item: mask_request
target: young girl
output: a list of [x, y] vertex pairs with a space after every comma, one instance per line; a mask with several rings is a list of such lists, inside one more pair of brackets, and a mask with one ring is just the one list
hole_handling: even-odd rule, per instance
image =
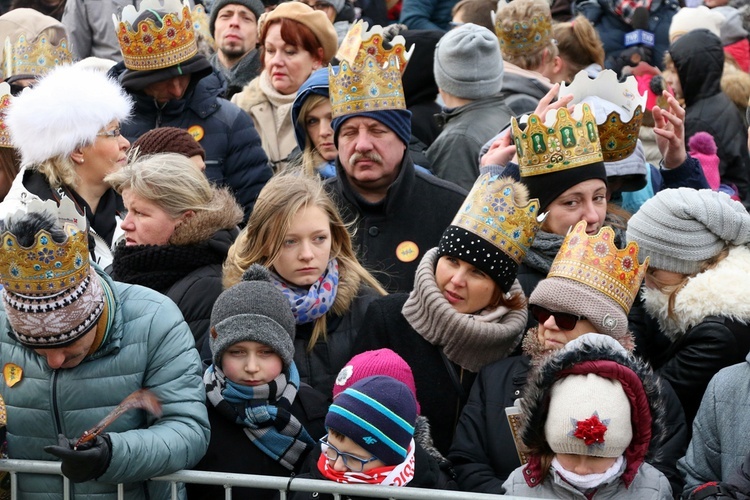
[[295, 99], [292, 109], [292, 116], [297, 144], [302, 153], [300, 159], [302, 170], [309, 175], [318, 175], [324, 179], [336, 176], [335, 160], [338, 153], [333, 136], [333, 129], [331, 123], [332, 117], [328, 83], [328, 67], [316, 71], [302, 84]]
[[302, 381], [330, 396], [338, 372], [350, 358], [368, 304], [378, 296], [385, 293], [380, 285], [359, 263], [352, 248], [350, 236], [335, 207], [325, 192], [320, 181], [310, 176], [286, 174], [273, 177], [261, 191], [249, 222], [230, 249], [224, 267], [224, 285], [229, 286], [237, 283], [243, 271], [256, 262], [271, 269], [273, 283], [287, 298], [296, 322], [295, 359]]
[[[236, 473], [288, 476], [297, 473], [318, 439], [325, 434], [324, 420], [328, 404], [327, 398], [301, 382], [293, 359], [295, 330], [294, 318], [282, 293], [273, 286], [267, 269], [255, 264], [245, 273], [241, 282], [225, 291], [217, 299], [212, 312], [209, 342], [213, 361], [203, 377], [206, 387], [208, 412], [212, 431], [208, 451], [195, 469]], [[223, 486], [190, 484], [188, 488], [189, 499], [215, 499], [223, 496]], [[277, 491], [236, 488], [232, 492], [239, 498], [276, 498]]]

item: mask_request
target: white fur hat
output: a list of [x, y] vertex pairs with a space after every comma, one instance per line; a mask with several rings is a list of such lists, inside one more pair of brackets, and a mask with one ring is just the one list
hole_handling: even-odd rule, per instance
[[22, 166], [30, 166], [57, 156], [68, 156], [81, 146], [93, 143], [98, 133], [113, 120], [124, 120], [129, 117], [132, 105], [131, 99], [115, 80], [110, 79], [102, 72], [70, 65], [56, 67], [35, 84], [13, 99], [6, 116], [6, 123], [10, 131], [12, 143], [21, 154]]

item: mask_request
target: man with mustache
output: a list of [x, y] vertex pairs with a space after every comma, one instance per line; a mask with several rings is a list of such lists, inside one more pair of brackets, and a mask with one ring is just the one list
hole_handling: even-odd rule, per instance
[[[335, 143], [339, 151], [336, 161], [337, 177], [327, 181], [327, 189], [337, 203], [343, 218], [355, 228], [354, 241], [357, 246], [361, 262], [373, 272], [389, 292], [410, 291], [413, 286], [414, 274], [423, 253], [437, 245], [444, 230], [450, 223], [468, 193], [456, 185], [417, 170], [407, 149], [411, 135], [411, 112], [406, 109], [403, 98], [391, 100], [384, 106], [382, 96], [393, 89], [380, 89], [378, 99], [366, 92], [356, 93], [346, 86], [351, 68], [329, 71], [329, 80]], [[385, 79], [376, 72], [389, 70], [373, 65], [369, 70], [360, 73], [363, 81], [357, 88], [364, 90]], [[364, 52], [375, 44], [369, 44], [372, 32], [364, 32], [359, 50]], [[376, 45], [375, 50], [390, 53], [391, 49]], [[395, 37], [393, 46], [404, 43], [403, 38]], [[399, 77], [393, 84], [403, 93]], [[356, 56], [355, 66], [365, 57]]]

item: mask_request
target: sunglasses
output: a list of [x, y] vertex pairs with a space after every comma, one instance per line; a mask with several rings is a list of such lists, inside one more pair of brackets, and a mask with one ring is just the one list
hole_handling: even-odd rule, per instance
[[545, 323], [551, 316], [555, 318], [555, 323], [561, 330], [568, 331], [573, 330], [579, 320], [586, 319], [585, 317], [573, 314], [560, 312], [554, 312], [540, 306], [531, 304], [529, 308], [532, 314], [539, 324]]

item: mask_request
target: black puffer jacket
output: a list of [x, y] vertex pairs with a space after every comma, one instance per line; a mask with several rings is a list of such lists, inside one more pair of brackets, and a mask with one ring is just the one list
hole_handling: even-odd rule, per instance
[[740, 113], [730, 100], [721, 90], [721, 79], [724, 63], [724, 54], [721, 40], [707, 30], [694, 30], [683, 36], [670, 46], [669, 52], [678, 73], [686, 106], [685, 129], [685, 137], [689, 138], [699, 131], [705, 131], [715, 138], [718, 149], [717, 153], [720, 159], [719, 169], [722, 182], [735, 185], [745, 206], [750, 208], [750, 158], [747, 147], [747, 131]]

